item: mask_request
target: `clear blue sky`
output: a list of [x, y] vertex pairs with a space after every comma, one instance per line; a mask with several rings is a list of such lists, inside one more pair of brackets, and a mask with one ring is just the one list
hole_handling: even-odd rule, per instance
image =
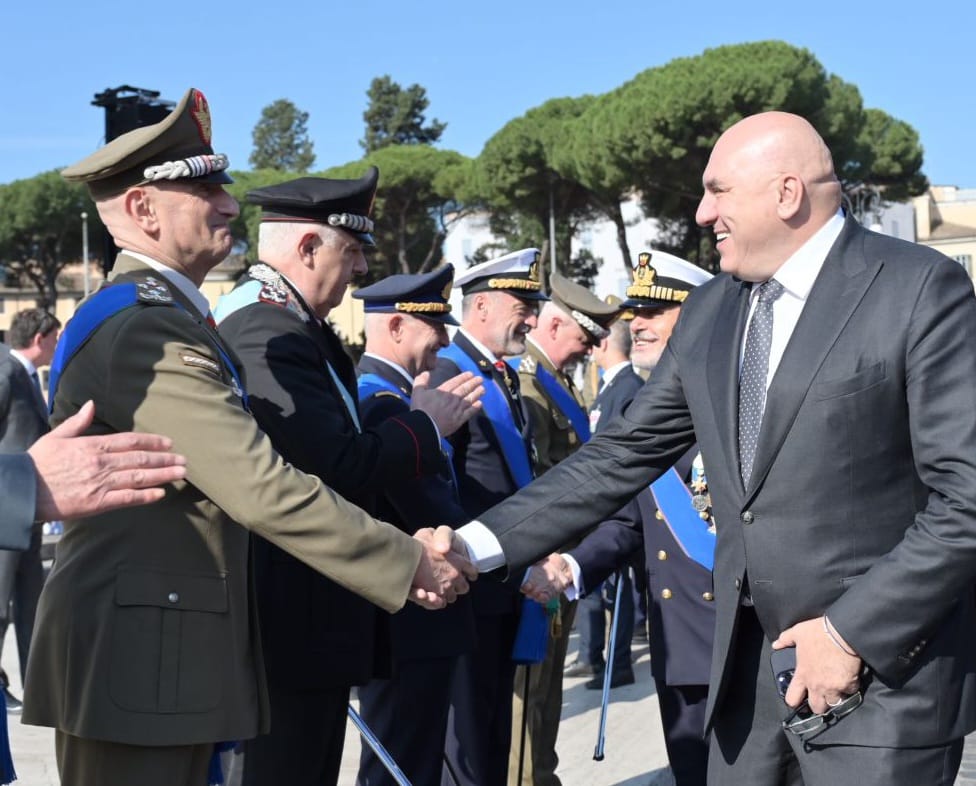
[[268, 3], [172, 0], [168, 3], [6, 2], [0, 13], [0, 184], [64, 166], [94, 151], [103, 137], [103, 111], [89, 105], [95, 92], [125, 84], [157, 90], [173, 101], [192, 85], [206, 93], [213, 113], [215, 149], [230, 156], [232, 168], [248, 169], [252, 130], [264, 105], [285, 97], [310, 114], [309, 128], [320, 168], [360, 158], [366, 90], [372, 78], [386, 73], [402, 85], [421, 83], [431, 99], [428, 115], [449, 123], [440, 146], [474, 156], [504, 123], [552, 97], [608, 92], [645, 69], [722, 44], [777, 39], [810, 49], [829, 72], [859, 87], [866, 107], [880, 108], [917, 129], [925, 152], [924, 170], [933, 183], [976, 188], [976, 96], [973, 37], [976, 30], [976, 1], [950, 0], [933, 4], [898, 1], [789, 4], [740, 0], [685, 2], [502, 0], [487, 3], [321, 0]]

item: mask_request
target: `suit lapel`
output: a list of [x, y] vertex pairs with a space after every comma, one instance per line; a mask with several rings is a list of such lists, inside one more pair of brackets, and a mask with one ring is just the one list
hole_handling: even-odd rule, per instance
[[734, 477], [739, 489], [743, 491], [739, 470], [738, 441], [738, 398], [739, 352], [748, 311], [750, 288], [748, 284], [729, 278], [730, 294], [721, 299], [721, 308], [714, 321], [712, 339], [709, 346], [707, 370], [708, 389], [714, 391], [726, 391], [725, 395], [710, 396], [715, 412], [716, 421], [722, 437], [721, 441], [727, 451], [726, 466], [734, 468], [730, 474]]
[[882, 260], [866, 260], [862, 252], [854, 253], [851, 247], [863, 242], [860, 228], [849, 218], [844, 230], [827, 257], [823, 267], [815, 282], [768, 390], [749, 490], [750, 496], [762, 482], [785, 439], [817, 372], [882, 266]]

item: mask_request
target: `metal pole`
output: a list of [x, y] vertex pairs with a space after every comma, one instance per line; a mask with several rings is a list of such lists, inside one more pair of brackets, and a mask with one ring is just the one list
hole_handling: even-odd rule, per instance
[[347, 712], [348, 716], [357, 728], [363, 739], [377, 756], [399, 786], [411, 786], [410, 782], [392, 757], [355, 709], [349, 704]]
[[620, 596], [623, 583], [623, 572], [618, 570], [614, 605], [607, 654], [603, 684], [601, 710], [597, 742], [593, 757], [594, 761], [602, 761], [604, 757], [606, 724], [613, 664], [615, 654], [616, 636], [618, 628], [620, 612]]
[[88, 216], [87, 212], [81, 212], [82, 226], [82, 244], [83, 266], [84, 292], [84, 297], [87, 298], [90, 292], [89, 252], [88, 233], [88, 227], [87, 220]]
[[555, 216], [554, 203], [554, 188], [553, 179], [550, 180], [549, 199], [549, 224], [550, 246], [550, 274], [557, 271], [556, 248]]

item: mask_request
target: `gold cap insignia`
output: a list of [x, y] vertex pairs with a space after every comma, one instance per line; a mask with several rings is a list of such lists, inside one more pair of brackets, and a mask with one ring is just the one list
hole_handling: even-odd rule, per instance
[[211, 145], [212, 129], [212, 125], [211, 116], [208, 103], [204, 95], [198, 90], [194, 89], [189, 110], [190, 115], [197, 127], [202, 141], [207, 145]]

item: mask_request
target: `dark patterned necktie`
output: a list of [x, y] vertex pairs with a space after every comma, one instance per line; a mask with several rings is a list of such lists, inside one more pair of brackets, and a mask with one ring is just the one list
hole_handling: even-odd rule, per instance
[[759, 286], [758, 301], [748, 328], [739, 381], [739, 445], [740, 473], [744, 485], [748, 486], [752, 471], [764, 410], [770, 351], [773, 332], [773, 304], [783, 292], [783, 285], [771, 278]]

